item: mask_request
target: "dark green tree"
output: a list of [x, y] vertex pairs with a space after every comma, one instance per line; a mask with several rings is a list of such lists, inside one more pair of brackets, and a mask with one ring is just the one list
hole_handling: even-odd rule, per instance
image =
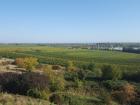
[[122, 73], [120, 69], [121, 68], [119, 68], [116, 66], [107, 65], [103, 65], [101, 69], [102, 71], [102, 78], [110, 80], [117, 80], [122, 78]]

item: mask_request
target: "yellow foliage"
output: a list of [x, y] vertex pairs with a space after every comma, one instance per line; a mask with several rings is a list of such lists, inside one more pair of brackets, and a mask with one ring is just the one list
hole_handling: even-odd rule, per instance
[[133, 101], [135, 100], [136, 96], [136, 91], [134, 86], [128, 83], [129, 84], [124, 85], [121, 89], [120, 87], [120, 90], [117, 90], [112, 93], [112, 96], [116, 98], [114, 99], [116, 99], [122, 104], [128, 104]]
[[123, 91], [125, 96], [124, 96], [127, 102], [128, 101], [129, 102], [130, 101], [134, 99], [135, 99], [136, 94], [135, 89], [136, 88], [132, 85], [128, 83], [128, 85], [127, 83], [124, 87], [123, 85], [122, 91]]
[[72, 61], [68, 61], [67, 66], [67, 71], [72, 72], [78, 71], [77, 70], [77, 69], [74, 65]]
[[48, 77], [52, 85], [56, 87], [55, 88], [59, 90], [63, 90], [65, 87], [65, 81], [64, 77], [63, 72], [57, 72], [52, 70], [51, 66], [45, 66], [43, 70], [44, 70], [44, 71]]
[[24, 58], [16, 58], [16, 64], [20, 67], [22, 67], [30, 71], [34, 69], [34, 68], [38, 63], [38, 59], [33, 57], [26, 57]]

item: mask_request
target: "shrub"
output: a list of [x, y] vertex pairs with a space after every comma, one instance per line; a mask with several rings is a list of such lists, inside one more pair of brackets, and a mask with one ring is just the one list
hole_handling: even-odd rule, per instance
[[95, 68], [95, 64], [92, 62], [90, 62], [87, 66], [87, 70], [89, 70], [93, 72]]
[[85, 70], [79, 70], [76, 72], [78, 77], [77, 78], [77, 79], [84, 80], [85, 80], [87, 76], [89, 71]]
[[27, 57], [23, 58], [16, 58], [16, 64], [20, 67], [22, 67], [28, 70], [28, 71], [32, 71], [34, 68], [38, 63], [37, 59], [38, 60], [39, 59], [32, 57]]
[[140, 82], [140, 71], [136, 72], [137, 71], [133, 72], [135, 71], [128, 71], [130, 72], [125, 72], [123, 75], [123, 79], [130, 81]]
[[29, 89], [33, 89], [36, 88], [40, 90], [44, 90], [48, 88], [49, 84], [49, 78], [45, 75], [37, 73], [29, 72], [30, 73], [26, 73], [22, 74], [22, 79], [21, 80], [22, 84], [29, 88]]
[[68, 72], [70, 71], [65, 72], [64, 76], [66, 80], [69, 80], [74, 81], [78, 79], [81, 80], [85, 80], [89, 72], [90, 71], [84, 70], [78, 70], [75, 72]]
[[15, 73], [11, 73], [10, 72], [6, 73], [1, 73], [0, 75], [0, 79], [1, 91], [5, 91], [14, 93], [18, 93], [19, 91], [19, 84], [20, 80], [19, 82], [20, 78], [20, 74]]
[[75, 86], [78, 88], [82, 88], [83, 86], [83, 82], [81, 80], [77, 79], [75, 81]]
[[94, 77], [101, 77], [102, 75], [102, 73], [101, 69], [97, 68], [95, 68], [93, 72]]
[[59, 90], [63, 90], [65, 87], [65, 81], [63, 73], [60, 73], [59, 71], [59, 73], [52, 70], [50, 67], [46, 66], [45, 68], [44, 66], [44, 71], [47, 76], [48, 77], [50, 82], [49, 81], [50, 90], [54, 92], [55, 91]]
[[101, 95], [102, 103], [103, 101], [104, 105], [112, 105], [112, 99], [110, 94], [105, 91], [103, 91]]
[[96, 79], [101, 79], [102, 75], [102, 73], [101, 69], [96, 68], [96, 70], [95, 68], [93, 72], [87, 72], [87, 74], [86, 79], [89, 80], [96, 80], [94, 79], [98, 80]]
[[108, 81], [103, 81], [103, 84], [106, 88], [115, 90], [118, 89], [123, 86], [127, 84], [128, 82], [124, 80], [115, 80], [117, 81], [110, 80], [106, 80]]
[[78, 71], [77, 70], [77, 68], [75, 67], [73, 62], [72, 61], [68, 61], [66, 65], [66, 67], [67, 71], [72, 72]]
[[27, 95], [32, 97], [44, 99], [48, 100], [49, 98], [49, 93], [50, 95], [49, 90], [46, 90], [48, 89], [41, 91], [43, 90], [39, 90], [36, 88], [34, 89], [30, 89], [27, 91]]
[[30, 89], [27, 91], [27, 95], [32, 97], [39, 98], [40, 98], [40, 91], [37, 89]]
[[136, 91], [134, 86], [128, 83], [129, 84], [127, 84], [123, 86], [118, 90], [112, 92], [112, 95], [120, 104], [125, 105], [131, 105], [131, 101], [132, 102], [135, 100], [136, 96]]
[[[1, 74], [0, 75], [0, 83], [2, 90], [3, 91], [11, 93], [15, 93], [24, 95], [28, 95], [26, 94], [31, 90], [37, 89], [39, 91], [43, 91], [48, 89], [49, 87], [49, 83], [48, 78], [47, 76], [35, 73], [27, 73], [23, 74], [11, 73], [3, 73]], [[35, 91], [33, 92], [35, 93], [37, 92]], [[34, 91], [30, 91], [32, 92]]]
[[109, 65], [103, 65], [101, 69], [102, 71], [102, 77], [105, 79], [111, 79], [109, 80], [113, 79], [111, 80], [117, 80], [122, 78], [122, 73], [120, 69], [118, 67]]
[[95, 67], [95, 64], [93, 62], [89, 62], [91, 63], [83, 64], [81, 65], [80, 68], [81, 69], [85, 70], [94, 71]]
[[57, 105], [62, 105], [62, 100], [60, 95], [58, 94], [53, 94], [53, 95], [49, 97], [49, 101]]
[[68, 71], [64, 73], [64, 77], [65, 79], [71, 81], [69, 80], [73, 81], [78, 78], [78, 74], [74, 72], [68, 72]]
[[78, 96], [64, 95], [62, 97], [62, 101], [63, 105], [86, 105], [87, 104], [86, 101], [81, 100]]

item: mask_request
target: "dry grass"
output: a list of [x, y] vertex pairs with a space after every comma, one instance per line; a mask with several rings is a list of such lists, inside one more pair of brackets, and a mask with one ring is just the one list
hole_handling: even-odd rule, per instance
[[30, 97], [17, 95], [13, 95], [5, 93], [1, 93], [0, 96], [0, 105], [50, 105], [50, 103], [49, 102], [45, 100], [35, 99]]

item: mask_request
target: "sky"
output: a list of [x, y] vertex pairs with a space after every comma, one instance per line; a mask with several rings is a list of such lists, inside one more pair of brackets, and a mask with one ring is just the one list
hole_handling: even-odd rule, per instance
[[0, 0], [0, 43], [83, 43], [104, 42], [140, 42], [140, 0]]

